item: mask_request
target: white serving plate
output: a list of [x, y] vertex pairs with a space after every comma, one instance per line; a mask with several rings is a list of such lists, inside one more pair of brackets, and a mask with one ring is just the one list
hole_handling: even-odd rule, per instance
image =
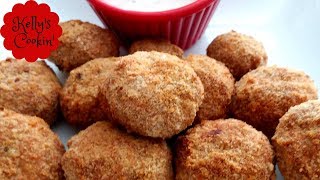
[[[220, 4], [216, 12], [207, 29], [199, 41], [192, 47], [185, 52], [186, 55], [191, 53], [198, 54], [206, 54], [206, 48], [213, 39], [219, 34], [232, 30], [234, 30], [251, 35], [263, 42], [269, 57], [268, 65], [276, 65], [285, 67], [289, 67], [305, 71], [315, 82], [319, 90], [320, 88], [320, 49], [319, 45], [320, 39], [320, 1], [316, 0], [301, 1], [295, 0], [284, 0], [280, 1], [276, 0], [263, 1], [249, 0], [221, 0]], [[60, 17], [60, 21], [64, 21], [72, 19], [79, 19], [103, 26], [102, 22], [98, 18], [85, 0], [70, 0], [66, 1], [60, 0], [38, 0], [37, 3], [44, 2], [50, 5], [51, 10], [57, 13]], [[69, 138], [79, 130], [70, 126], [61, 119], [51, 128], [58, 134], [65, 145]], [[11, 11], [12, 6], [16, 3], [23, 3], [27, 0], [0, 0], [0, 17], [3, 17], [6, 12]], [[12, 56], [10, 51], [5, 50], [4, 45], [0, 45], [0, 60]], [[54, 64], [47, 62], [55, 71], [62, 83], [65, 81], [66, 75], [60, 72]], [[277, 169], [277, 179], [284, 179]], [[124, 55], [126, 52], [122, 49], [120, 54]], [[0, 44], [4, 41], [2, 37], [0, 37]], [[4, 23], [1, 20], [0, 27]]]

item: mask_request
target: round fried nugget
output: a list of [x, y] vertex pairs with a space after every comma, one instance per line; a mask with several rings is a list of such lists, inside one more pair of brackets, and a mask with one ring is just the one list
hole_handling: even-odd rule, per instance
[[320, 100], [312, 100], [290, 108], [288, 112], [281, 118], [279, 124], [276, 129], [275, 135], [273, 136], [272, 141], [276, 151], [276, 155], [278, 162], [279, 168], [285, 179], [320, 179]]
[[17, 112], [30, 115], [34, 115], [44, 119], [49, 125], [55, 121], [57, 114], [59, 102], [59, 95], [61, 88], [59, 81], [52, 70], [42, 61], [30, 63], [23, 60], [8, 59], [4, 61], [0, 61], [0, 107], [4, 108], [11, 109]]
[[197, 74], [200, 78], [204, 87], [204, 98], [197, 115], [200, 120], [213, 120], [221, 118], [225, 118], [227, 114], [227, 107], [231, 101], [231, 97], [234, 91], [234, 79], [228, 68], [225, 67], [225, 65], [207, 56], [203, 55], [189, 55], [186, 60], [193, 68]]
[[69, 148], [62, 158], [62, 166], [67, 180], [90, 179], [99, 179], [103, 180], [116, 179], [173, 179], [172, 160], [172, 154], [164, 140], [141, 137], [131, 135], [118, 129], [109, 122], [101, 121], [90, 126], [86, 129], [82, 131], [77, 135], [71, 138], [68, 143]]
[[207, 49], [207, 55], [217, 60], [222, 62], [229, 68], [235, 79], [239, 79], [245, 74], [251, 70], [255, 69], [260, 66], [266, 65], [268, 57], [262, 44], [254, 39], [253, 37], [238, 33], [232, 30], [231, 32], [217, 36], [210, 44]]
[[52, 132], [47, 124], [41, 119], [37, 117], [20, 114], [10, 110], [0, 109], [0, 179], [28, 179], [51, 180], [63, 179], [63, 172], [61, 166], [61, 158], [65, 151], [62, 144], [56, 135]]
[[136, 52], [135, 54], [123, 57], [116, 63], [116, 67], [110, 73], [107, 80], [101, 87], [102, 105], [104, 109], [110, 114], [112, 120], [124, 126], [127, 130], [135, 132], [141, 135], [153, 137], [168, 138], [182, 131], [192, 124], [204, 96], [204, 88], [199, 78], [189, 64], [175, 56], [163, 53], [153, 51], [151, 52]]
[[66, 71], [70, 71], [75, 68], [93, 59], [98, 58], [110, 57], [119, 55], [119, 44], [114, 34], [110, 31], [102, 28], [98, 26], [87, 22], [83, 22], [79, 20], [71, 20], [61, 23], [60, 25], [62, 28], [63, 32], [59, 40], [60, 43], [58, 49], [51, 53], [50, 58], [61, 70]]
[[98, 95], [100, 83], [104, 81], [107, 77], [107, 73], [112, 69], [117, 58], [112, 57], [110, 58], [101, 58], [92, 60], [81, 66], [71, 71], [69, 76], [65, 84], [61, 94], [60, 101], [61, 108], [66, 119], [70, 124], [75, 125], [82, 127], [85, 127], [97, 121], [108, 119], [104, 112], [100, 108]]
[[236, 83], [236, 90], [235, 95], [232, 99], [231, 108], [232, 113], [235, 118], [243, 120], [257, 129], [263, 131], [270, 139], [273, 135], [279, 120], [288, 110], [290, 107], [312, 99], [317, 99], [317, 90], [313, 81], [303, 72], [273, 66], [271, 67], [261, 67], [246, 74], [241, 80]]
[[215, 121], [203, 121], [191, 129], [189, 129], [185, 135], [178, 138], [176, 146], [175, 167], [177, 180], [188, 179], [262, 179], [268, 180], [275, 178], [273, 160], [273, 151], [267, 137], [262, 133], [256, 130], [251, 126], [239, 120], [233, 119], [228, 119], [226, 120], [220, 119]]
[[138, 51], [155, 51], [162, 52], [170, 54], [175, 55], [181, 58], [182, 57], [184, 52], [183, 51], [182, 49], [175, 45], [170, 43], [168, 40], [158, 39], [143, 39], [145, 40], [140, 40], [135, 42], [130, 46], [129, 50], [129, 54], [132, 54]]

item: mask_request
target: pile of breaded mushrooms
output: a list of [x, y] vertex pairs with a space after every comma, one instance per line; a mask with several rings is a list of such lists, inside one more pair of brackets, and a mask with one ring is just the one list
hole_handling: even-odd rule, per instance
[[[277, 66], [267, 66], [268, 57], [262, 44], [250, 36], [233, 31], [217, 36], [207, 48], [207, 55], [195, 55], [183, 56], [183, 50], [167, 41], [159, 39], [142, 39], [132, 43], [128, 49], [129, 55], [119, 57], [119, 41], [111, 31], [86, 22], [71, 20], [60, 24], [63, 30], [58, 49], [51, 53], [49, 60], [69, 75], [63, 86], [53, 71], [44, 61], [29, 63], [24, 60], [8, 59], [0, 62], [0, 180], [13, 179], [42, 180], [59, 179], [76, 180], [141, 179], [255, 179], [264, 180], [275, 179], [276, 163], [285, 179], [320, 179], [320, 105], [315, 84], [304, 72]], [[67, 151], [56, 134], [51, 131], [50, 127], [56, 120], [60, 111], [68, 123], [82, 130], [68, 141]]]

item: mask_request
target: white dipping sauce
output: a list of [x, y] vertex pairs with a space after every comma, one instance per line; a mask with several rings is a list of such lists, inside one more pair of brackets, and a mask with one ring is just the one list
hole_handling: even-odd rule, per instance
[[105, 0], [108, 4], [116, 7], [120, 9], [127, 10], [137, 11], [144, 12], [156, 12], [174, 9], [185, 6], [194, 2], [198, 0]]

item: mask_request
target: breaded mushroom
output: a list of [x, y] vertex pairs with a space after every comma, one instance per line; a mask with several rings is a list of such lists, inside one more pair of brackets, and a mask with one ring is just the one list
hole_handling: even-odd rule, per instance
[[164, 138], [168, 138], [182, 131], [192, 124], [204, 96], [204, 89], [200, 79], [189, 64], [175, 56], [163, 53], [153, 51], [151, 52], [139, 52], [123, 57], [116, 63], [116, 67], [110, 73], [107, 80], [101, 86], [101, 94], [102, 108], [109, 113], [113, 121], [125, 127], [128, 131], [132, 131], [141, 135], [146, 136]]
[[63, 172], [61, 166], [61, 158], [65, 151], [63, 146], [57, 136], [52, 132], [47, 124], [43, 120], [38, 117], [20, 114], [10, 110], [0, 109], [0, 179], [4, 180], [9, 179], [24, 179], [29, 180], [33, 179], [42, 180], [56, 180], [63, 179]]
[[185, 59], [192, 67], [195, 71], [201, 80], [204, 87], [204, 98], [199, 110], [197, 114], [199, 120], [213, 120], [221, 118], [225, 118], [227, 115], [227, 107], [231, 101], [231, 97], [234, 91], [234, 79], [228, 68], [224, 64], [204, 55], [190, 55]]
[[71, 71], [69, 76], [65, 84], [61, 93], [60, 102], [61, 108], [63, 112], [65, 118], [70, 124], [79, 126], [80, 127], [85, 127], [97, 121], [104, 120], [108, 118], [101, 109], [99, 103], [100, 102], [98, 96], [99, 90], [99, 86], [106, 78], [108, 72], [113, 68], [117, 58], [113, 57], [108, 58], [103, 58], [95, 59], [86, 63], [79, 67]]
[[287, 112], [290, 107], [297, 105], [308, 100], [317, 99], [317, 90], [314, 83], [310, 78], [310, 77], [303, 72], [290, 69], [273, 66], [271, 67], [261, 67], [248, 73], [239, 80], [236, 84], [236, 92], [232, 99], [231, 110], [233, 117], [243, 120], [257, 129], [264, 132], [270, 139], [273, 136], [277, 125], [280, 118]]
[[140, 40], [132, 43], [129, 49], [129, 54], [132, 54], [138, 51], [155, 51], [162, 52], [170, 54], [177, 56], [181, 58], [182, 57], [184, 52], [182, 49], [175, 45], [170, 43], [168, 40], [158, 39], [143, 39], [145, 40]]
[[20, 113], [37, 116], [43, 119], [50, 125], [55, 121], [57, 115], [59, 102], [59, 95], [61, 88], [59, 81], [53, 71], [43, 61], [39, 61], [31, 63], [25, 61], [25, 60], [8, 59], [0, 62], [0, 108], [5, 108], [13, 110]]
[[251, 126], [242, 121], [234, 119], [228, 119], [226, 120], [221, 119], [213, 121], [203, 121], [191, 129], [189, 129], [185, 135], [179, 137], [176, 145], [175, 164], [176, 180], [193, 179], [228, 179], [232, 180], [245, 179], [253, 179], [266, 180], [275, 179], [273, 160], [273, 152], [272, 147], [267, 138], [264, 134], [258, 131]]
[[66, 71], [68, 72], [77, 67], [93, 59], [97, 58], [101, 58], [117, 56], [119, 55], [119, 44], [117, 39], [113, 33], [110, 30], [104, 29], [96, 25], [87, 22], [83, 22], [79, 20], [71, 20], [59, 24], [62, 28], [63, 32], [59, 40], [60, 43], [58, 49], [52, 52], [50, 56], [50, 60], [54, 62], [58, 66], [60, 70]]
[[231, 73], [232, 73], [236, 80], [240, 79], [242, 76], [251, 70], [256, 69], [256, 68], [267, 64], [267, 60], [268, 58], [262, 43], [256, 41], [253, 37], [239, 33], [235, 31], [231, 31], [231, 32], [220, 35], [215, 38], [207, 48], [207, 55], [217, 60], [222, 62], [229, 68]]
[[277, 127], [275, 134], [272, 139], [273, 144], [275, 148], [279, 168], [285, 179], [313, 180], [320, 179], [320, 100], [311, 100], [296, 106], [291, 107], [287, 113], [281, 118]]
[[109, 122], [101, 121], [90, 126], [73, 137], [68, 142], [69, 149], [64, 155], [62, 159], [62, 166], [67, 180], [90, 179], [112, 180], [125, 179], [143, 179], [147, 180], [152, 179], [168, 180], [173, 179], [172, 156], [171, 152], [164, 140], [135, 136], [129, 134], [118, 129]]

